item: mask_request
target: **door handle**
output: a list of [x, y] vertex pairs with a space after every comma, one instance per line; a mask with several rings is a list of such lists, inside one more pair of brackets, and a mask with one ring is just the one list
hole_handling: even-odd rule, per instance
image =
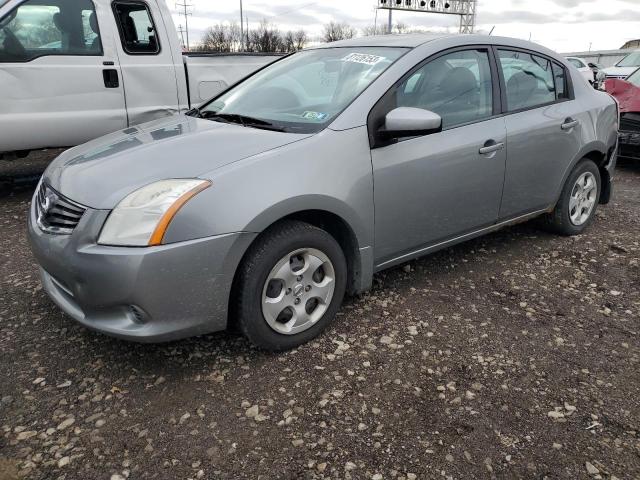
[[104, 69], [103, 74], [104, 84], [106, 88], [119, 88], [119, 79], [117, 70], [113, 69]]
[[569, 118], [564, 121], [566, 122], [561, 125], [561, 129], [566, 131], [571, 129], [575, 127], [579, 124], [579, 122], [570, 118]]
[[504, 143], [496, 143], [492, 141], [487, 141], [489, 142], [486, 142], [484, 147], [480, 148], [479, 153], [483, 155], [484, 155], [499, 151], [503, 149], [504, 149]]

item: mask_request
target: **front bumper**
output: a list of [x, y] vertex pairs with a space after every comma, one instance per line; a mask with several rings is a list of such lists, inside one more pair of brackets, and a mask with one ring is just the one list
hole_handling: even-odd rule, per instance
[[640, 160], [640, 132], [620, 131], [619, 136], [619, 145], [618, 156], [621, 158]]
[[113, 247], [98, 245], [96, 240], [109, 211], [88, 209], [71, 235], [55, 235], [43, 232], [36, 224], [35, 210], [33, 204], [29, 214], [28, 231], [32, 250], [40, 266], [43, 288], [60, 308], [77, 321], [87, 327], [123, 339], [144, 342], [162, 342], [226, 329], [228, 301], [234, 272], [245, 249], [256, 236], [251, 233], [235, 233], [153, 247]]

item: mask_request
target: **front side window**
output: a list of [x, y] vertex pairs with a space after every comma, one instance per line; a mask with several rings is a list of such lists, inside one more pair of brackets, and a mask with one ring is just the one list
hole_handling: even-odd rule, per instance
[[113, 9], [120, 34], [123, 48], [126, 53], [131, 54], [147, 54], [154, 55], [160, 52], [160, 48], [154, 23], [148, 7], [144, 2], [135, 2], [123, 1], [113, 3]]
[[0, 20], [0, 62], [28, 62], [40, 57], [49, 55], [102, 56], [102, 48], [99, 29], [94, 4], [89, 0], [28, 0], [20, 5]]
[[260, 71], [193, 113], [215, 121], [240, 123], [252, 127], [304, 133], [319, 132], [340, 113], [384, 71], [408, 50], [404, 48], [380, 47], [354, 47], [350, 48], [324, 48], [299, 52], [275, 63]]
[[444, 129], [489, 118], [493, 115], [493, 103], [491, 70], [487, 50], [465, 50], [447, 54], [430, 61], [412, 74], [396, 89], [395, 106], [400, 107], [414, 107], [433, 111], [442, 117]]
[[499, 58], [506, 87], [507, 105], [508, 111], [513, 111], [541, 106], [556, 101], [554, 75], [551, 62], [545, 58], [519, 51], [499, 50]]
[[616, 66], [621, 67], [639, 67], [640, 65], [640, 51], [637, 51], [632, 53], [628, 55], [617, 64]]

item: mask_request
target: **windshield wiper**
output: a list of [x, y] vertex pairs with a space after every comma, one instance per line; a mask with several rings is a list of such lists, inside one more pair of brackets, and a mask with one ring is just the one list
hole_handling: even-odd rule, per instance
[[199, 108], [195, 107], [192, 108], [186, 112], [186, 115], [192, 116], [198, 118], [202, 118], [202, 113]]
[[282, 132], [285, 131], [283, 128], [275, 126], [273, 123], [260, 119], [239, 114], [225, 113], [218, 113], [207, 111], [198, 111], [200, 118], [208, 119], [216, 121], [222, 121], [226, 123], [234, 123], [242, 125], [242, 126]]

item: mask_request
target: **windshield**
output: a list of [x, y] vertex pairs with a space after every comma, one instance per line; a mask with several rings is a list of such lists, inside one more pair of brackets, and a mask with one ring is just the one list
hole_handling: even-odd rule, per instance
[[640, 88], [640, 69], [638, 69], [627, 78], [626, 81]]
[[640, 65], [640, 51], [636, 51], [628, 55], [617, 64], [616, 66], [621, 67], [639, 67]]
[[355, 47], [351, 48], [325, 48], [299, 52], [273, 64], [249, 78], [203, 107], [193, 114], [219, 121], [232, 121], [248, 126], [299, 133], [313, 133], [321, 130], [345, 108], [384, 71], [408, 50], [403, 48], [379, 47]]

